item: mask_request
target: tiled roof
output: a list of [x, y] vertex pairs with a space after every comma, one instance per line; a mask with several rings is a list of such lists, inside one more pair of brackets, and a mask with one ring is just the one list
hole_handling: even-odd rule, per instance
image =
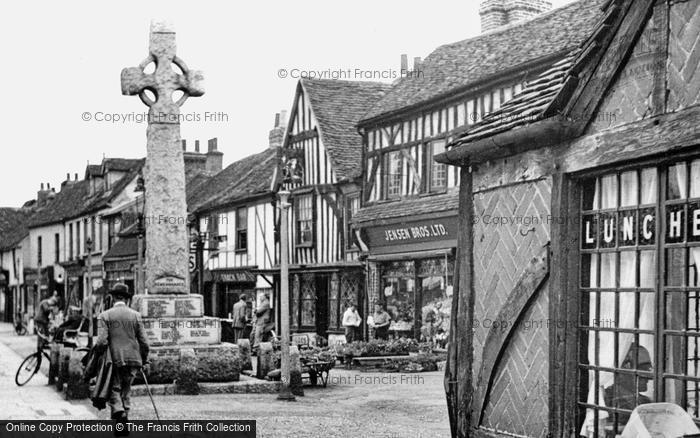
[[[605, 19], [598, 21], [586, 39], [582, 41], [578, 47], [572, 50], [562, 59], [532, 81], [510, 100], [504, 103], [500, 109], [488, 115], [457, 138], [449, 145], [450, 149], [455, 148], [505, 132], [557, 115], [562, 105], [566, 103], [578, 83], [575, 72], [581, 65], [585, 64], [590, 53], [596, 46], [596, 41], [608, 27], [605, 26]], [[602, 11], [606, 18], [614, 15], [614, 2], [606, 2]]]
[[378, 204], [359, 209], [353, 217], [352, 223], [362, 223], [371, 221], [382, 220], [451, 210], [456, 210], [458, 207], [458, 191], [453, 191], [442, 195], [427, 196], [404, 200]]
[[61, 222], [67, 218], [75, 216], [76, 212], [82, 211], [87, 204], [89, 192], [89, 181], [82, 180], [66, 186], [46, 205], [39, 208], [28, 224], [29, 228], [33, 228], [45, 225]]
[[600, 7], [606, 0], [581, 0], [536, 17], [530, 20], [459, 42], [440, 46], [423, 61], [420, 70], [422, 74], [400, 79], [392, 89], [368, 111], [363, 119], [367, 120], [447, 96], [458, 90], [473, 86], [482, 81], [492, 79], [495, 75], [517, 69], [526, 64], [559, 54], [564, 54], [576, 48], [587, 38], [602, 15]]
[[[136, 257], [138, 253], [138, 238], [134, 236], [127, 236], [119, 238], [103, 258], [104, 261], [108, 261], [114, 259], [119, 259], [131, 257]], [[145, 249], [146, 240], [148, 239], [143, 239], [143, 244]]]
[[392, 87], [387, 83], [330, 80], [301, 79], [301, 84], [310, 101], [313, 112], [319, 125], [322, 140], [339, 181], [348, 180], [353, 180], [361, 175], [362, 139], [357, 130], [356, 125], [369, 108], [383, 96]]
[[112, 158], [111, 158], [106, 158], [103, 160], [102, 167], [107, 170], [124, 171], [130, 171], [137, 167], [140, 167], [143, 163], [143, 159]]
[[199, 185], [195, 190], [188, 190], [187, 200], [188, 210], [191, 212], [215, 209], [219, 206], [245, 200], [254, 196], [271, 192], [272, 180], [277, 164], [277, 148], [268, 148], [262, 152], [247, 157], [233, 163], [215, 175]]
[[31, 209], [4, 208], [0, 208], [0, 251], [11, 249], [19, 243], [28, 233], [27, 223], [33, 213]]
[[567, 74], [575, 59], [576, 54], [572, 53], [530, 83], [518, 94], [508, 101], [498, 110], [493, 112], [486, 116], [478, 123], [450, 144], [450, 148], [457, 147], [463, 144], [469, 143], [543, 119], [547, 110], [564, 85]]
[[[136, 160], [124, 159], [104, 159], [106, 160], [116, 160], [121, 164], [128, 163], [130, 168], [121, 167], [120, 171], [128, 170], [127, 174], [122, 177], [107, 190], [100, 190], [91, 196], [89, 192], [90, 181], [82, 180], [63, 187], [47, 205], [37, 209], [37, 213], [33, 216], [29, 224], [30, 228], [61, 222], [108, 207], [110, 202], [134, 179], [144, 163], [143, 159]], [[93, 165], [89, 165], [86, 174], [94, 171]]]

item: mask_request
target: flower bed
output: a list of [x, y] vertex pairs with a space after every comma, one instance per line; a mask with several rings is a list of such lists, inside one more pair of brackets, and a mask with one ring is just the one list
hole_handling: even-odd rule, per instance
[[349, 344], [345, 344], [336, 348], [339, 356], [346, 359], [354, 357], [368, 357], [391, 356], [404, 356], [413, 353], [428, 353], [432, 352], [433, 347], [432, 343], [420, 342], [414, 339], [409, 339], [402, 338], [394, 340], [386, 340], [357, 341]]

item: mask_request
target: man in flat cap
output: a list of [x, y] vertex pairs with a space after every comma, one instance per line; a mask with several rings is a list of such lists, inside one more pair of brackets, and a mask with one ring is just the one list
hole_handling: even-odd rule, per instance
[[147, 359], [149, 350], [144, 327], [140, 314], [126, 305], [133, 295], [125, 284], [116, 283], [110, 292], [114, 302], [113, 307], [98, 316], [98, 338], [95, 344], [96, 348], [109, 348], [115, 373], [109, 402], [112, 419], [122, 422], [127, 421], [130, 407], [130, 394], [132, 382], [138, 370], [147, 364]]

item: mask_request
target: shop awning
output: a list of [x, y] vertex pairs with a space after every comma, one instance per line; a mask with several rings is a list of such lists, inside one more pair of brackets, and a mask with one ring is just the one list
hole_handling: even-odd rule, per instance
[[388, 261], [409, 260], [429, 258], [442, 257], [452, 254], [454, 248], [444, 248], [442, 249], [430, 250], [394, 253], [374, 255], [369, 255], [368, 260], [373, 261]]

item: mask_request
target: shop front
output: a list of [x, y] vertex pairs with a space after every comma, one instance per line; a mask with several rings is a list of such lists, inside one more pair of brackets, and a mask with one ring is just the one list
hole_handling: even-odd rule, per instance
[[[290, 268], [290, 289], [291, 311], [290, 326], [291, 330], [299, 338], [307, 337], [309, 343], [314, 343], [316, 335], [322, 337], [331, 345], [344, 340], [344, 328], [342, 324], [343, 314], [351, 304], [356, 305], [363, 320], [362, 330], [368, 313], [364, 311], [366, 301], [364, 292], [365, 288], [364, 267], [358, 263], [336, 267], [321, 267], [314, 269], [294, 267]], [[299, 342], [307, 342], [306, 338]]]
[[215, 269], [205, 271], [204, 278], [205, 282], [204, 289], [204, 302], [205, 314], [224, 319], [230, 319], [232, 310], [235, 303], [239, 301], [241, 295], [246, 295], [248, 302], [249, 312], [252, 312], [253, 302], [257, 299], [256, 288], [257, 277], [255, 273], [250, 269], [233, 268], [235, 269]]
[[367, 260], [369, 275], [370, 293], [369, 314], [373, 314], [376, 303], [382, 305], [391, 317], [389, 336], [395, 338], [405, 337], [433, 341], [444, 344], [449, 330], [449, 318], [451, 306], [457, 227], [457, 217], [455, 212], [444, 212], [420, 218], [401, 218], [390, 221], [362, 224], [362, 237], [369, 250]]

